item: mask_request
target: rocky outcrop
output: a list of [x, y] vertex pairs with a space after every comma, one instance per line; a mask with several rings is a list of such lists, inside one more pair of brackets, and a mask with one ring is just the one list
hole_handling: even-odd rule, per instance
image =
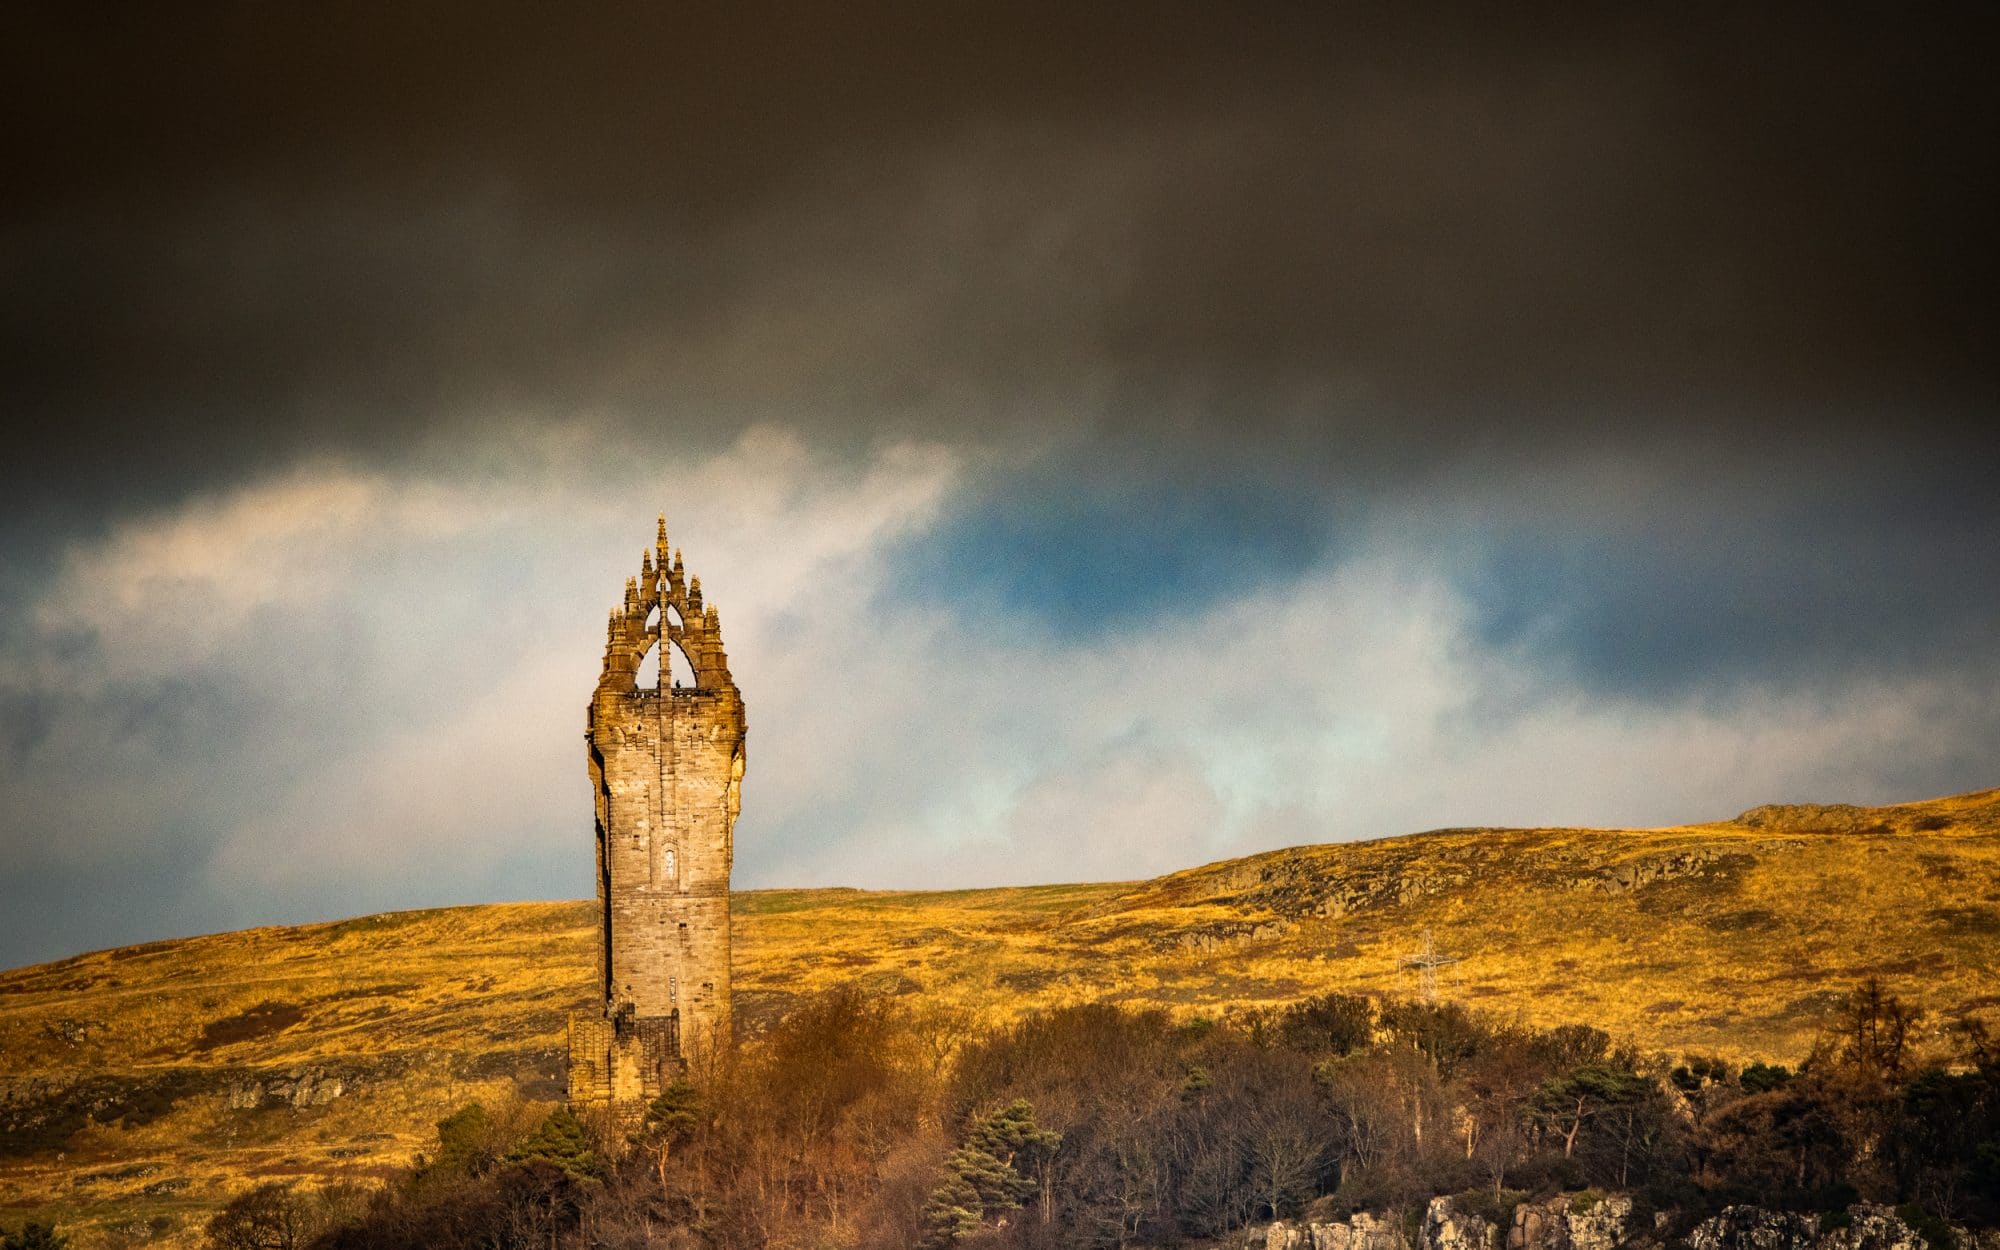
[[1171, 946], [1202, 953], [1216, 953], [1251, 944], [1278, 940], [1294, 933], [1298, 926], [1291, 921], [1282, 919], [1266, 923], [1213, 925], [1159, 941], [1156, 946]]
[[1431, 1200], [1427, 1208], [1421, 1235], [1422, 1250], [1500, 1250], [1504, 1240], [1504, 1231], [1485, 1217], [1465, 1209], [1451, 1196], [1441, 1196]]
[[1247, 1245], [1259, 1250], [1410, 1250], [1408, 1241], [1396, 1221], [1362, 1211], [1349, 1220], [1331, 1222], [1279, 1221], [1260, 1229], [1252, 1230]]
[[1568, 1233], [1568, 1250], [1609, 1250], [1626, 1244], [1635, 1231], [1632, 1218], [1634, 1205], [1631, 1196], [1619, 1194], [1606, 1196], [1593, 1201], [1566, 1200], [1566, 1221]]
[[[1623, 1250], [1660, 1244], [1667, 1215], [1636, 1221], [1633, 1200], [1627, 1195], [1583, 1193], [1518, 1204], [1504, 1230], [1457, 1198], [1439, 1197], [1429, 1203], [1416, 1247], [1411, 1247], [1396, 1220], [1364, 1212], [1340, 1222], [1282, 1221], [1247, 1229], [1227, 1245], [1248, 1250]], [[1940, 1250], [1888, 1206], [1862, 1203], [1831, 1215], [1774, 1211], [1752, 1206], [1732, 1206], [1696, 1226], [1685, 1239], [1686, 1250]], [[2000, 1250], [2000, 1230], [1954, 1230], [1959, 1250]]]
[[1709, 867], [1725, 857], [1715, 848], [1692, 848], [1633, 860], [1609, 866], [1594, 874], [1573, 879], [1571, 889], [1595, 889], [1611, 895], [1625, 894], [1658, 882], [1705, 875]]
[[1568, 1250], [1567, 1201], [1559, 1196], [1544, 1203], [1522, 1203], [1517, 1206], [1505, 1240], [1506, 1250]]
[[1858, 1204], [1848, 1209], [1845, 1226], [1823, 1227], [1815, 1250], [1931, 1250], [1926, 1239], [1902, 1220], [1893, 1208], [1871, 1204]]
[[1697, 1226], [1688, 1236], [1689, 1250], [1933, 1250], [1925, 1239], [1890, 1207], [1863, 1203], [1831, 1216], [1803, 1213], [1775, 1212], [1752, 1206], [1733, 1206]]
[[1834, 834], [1907, 834], [1932, 832], [1953, 827], [1980, 832], [2000, 832], [2000, 789], [1923, 802], [1864, 808], [1847, 804], [1768, 804], [1746, 810], [1732, 822], [1746, 828], [1784, 832]]
[[232, 1082], [228, 1088], [226, 1104], [230, 1110], [247, 1110], [286, 1105], [296, 1108], [327, 1105], [349, 1091], [352, 1079], [316, 1068], [310, 1068], [263, 1080], [249, 1079]]
[[1505, 1241], [1506, 1250], [1613, 1250], [1626, 1244], [1632, 1233], [1633, 1200], [1627, 1195], [1598, 1196], [1594, 1194], [1564, 1195], [1536, 1203], [1517, 1204]]
[[63, 1018], [43, 1025], [44, 1035], [73, 1048], [82, 1046], [91, 1040], [92, 1033], [108, 1033], [109, 1026], [101, 1021]]
[[1746, 810], [1736, 817], [1734, 823], [1753, 829], [1792, 832], [1854, 833], [1861, 832], [1890, 832], [1891, 826], [1883, 809], [1866, 808], [1848, 804], [1766, 804]]

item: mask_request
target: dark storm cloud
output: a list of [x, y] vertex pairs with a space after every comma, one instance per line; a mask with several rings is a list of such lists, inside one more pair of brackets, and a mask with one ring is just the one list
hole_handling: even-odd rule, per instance
[[926, 6], [555, 21], [544, 11], [430, 6], [417, 10], [81, 14], [57, 8], [12, 10], [4, 368], [22, 442], [13, 481], [129, 498], [315, 449], [395, 456], [504, 423], [594, 407], [710, 445], [748, 418], [797, 413], [849, 433], [925, 424], [941, 399], [981, 430], [1088, 423], [1121, 448], [1169, 439], [1166, 455], [1263, 467], [1247, 433], [1329, 473], [1380, 472], [1488, 442], [1558, 453], [1571, 437], [1638, 438], [1658, 422], [1689, 436], [1744, 420], [1787, 432], [1898, 420], [1954, 446], [1968, 409], [1990, 403], [1994, 96], [1966, 28], [1944, 11], [1886, 26], [1864, 18], [1612, 13], [1241, 14], [1216, 10], [942, 12]]

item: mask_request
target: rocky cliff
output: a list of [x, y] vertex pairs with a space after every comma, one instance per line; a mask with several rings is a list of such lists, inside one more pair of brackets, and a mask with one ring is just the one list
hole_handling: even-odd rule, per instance
[[1781, 1212], [1739, 1204], [1687, 1227], [1673, 1212], [1657, 1212], [1640, 1219], [1630, 1195], [1565, 1194], [1515, 1205], [1504, 1225], [1460, 1198], [1440, 1197], [1430, 1201], [1413, 1243], [1400, 1221], [1388, 1215], [1360, 1212], [1344, 1220], [1283, 1221], [1252, 1227], [1222, 1245], [1241, 1250], [1670, 1250], [2000, 1250], [2000, 1230], [1949, 1227], [1952, 1246], [1937, 1245], [1938, 1228], [1919, 1230], [1893, 1208], [1863, 1202], [1833, 1213]]

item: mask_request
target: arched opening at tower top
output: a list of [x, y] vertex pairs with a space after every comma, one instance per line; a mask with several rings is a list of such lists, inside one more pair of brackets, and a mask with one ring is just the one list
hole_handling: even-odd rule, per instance
[[[691, 689], [697, 686], [695, 670], [683, 649], [671, 640], [658, 640], [649, 648], [635, 672], [634, 689], [647, 691], [678, 688]], [[667, 664], [666, 682], [662, 682], [661, 666], [663, 654]]]
[[667, 688], [694, 688], [697, 683], [694, 669], [685, 653], [679, 645], [668, 641], [665, 646], [669, 667]]
[[671, 603], [664, 604], [665, 619], [675, 626], [684, 627], [684, 621], [678, 609]]

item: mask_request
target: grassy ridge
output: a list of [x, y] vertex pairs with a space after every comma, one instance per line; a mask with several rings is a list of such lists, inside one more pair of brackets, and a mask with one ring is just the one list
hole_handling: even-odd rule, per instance
[[[1758, 808], [1730, 822], [1652, 830], [1458, 830], [1273, 852], [1140, 882], [932, 892], [820, 890], [740, 892], [733, 906], [739, 1020], [753, 1034], [804, 992], [845, 980], [1002, 1019], [1040, 1006], [1101, 999], [1212, 1014], [1333, 989], [1409, 994], [1418, 986], [1399, 962], [1425, 939], [1458, 961], [1439, 971], [1441, 992], [1490, 1011], [1544, 1024], [1587, 1020], [1652, 1051], [1786, 1059], [1802, 1054], [1840, 996], [1865, 975], [1881, 976], [1937, 1018], [2000, 1005], [2000, 790], [1887, 808]], [[0, 973], [0, 1223], [40, 1210], [87, 1222], [90, 1240], [187, 1239], [208, 1211], [251, 1182], [378, 1176], [428, 1143], [433, 1120], [464, 1101], [559, 1097], [565, 1017], [592, 1005], [593, 904], [535, 902], [421, 911], [146, 944]]]

